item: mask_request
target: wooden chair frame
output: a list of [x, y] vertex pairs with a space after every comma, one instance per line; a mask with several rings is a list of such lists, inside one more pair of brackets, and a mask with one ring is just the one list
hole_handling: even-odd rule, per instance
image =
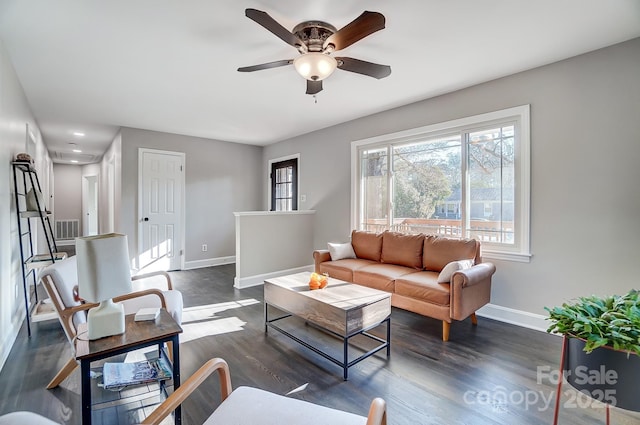
[[[75, 340], [77, 336], [77, 332], [73, 322], [73, 316], [78, 312], [86, 311], [100, 304], [94, 303], [84, 303], [76, 306], [68, 307], [65, 306], [54, 282], [51, 276], [47, 275], [41, 279], [44, 287], [49, 296], [58, 315], [59, 320], [68, 339], [72, 346], [72, 349], [75, 354]], [[47, 389], [51, 389], [56, 387], [61, 383], [79, 366], [74, 354], [47, 385]], [[166, 304], [164, 296], [161, 290], [157, 289], [148, 289], [135, 292], [112, 298], [114, 302], [118, 302], [149, 295], [155, 295], [159, 297], [162, 308], [166, 308]], [[132, 277], [132, 281], [158, 276], [163, 276], [166, 278], [168, 290], [172, 290], [173, 286], [169, 275], [166, 272], [160, 271], [134, 276]], [[169, 358], [172, 359], [172, 348], [171, 344], [167, 344]]]
[[[231, 394], [232, 390], [229, 367], [226, 361], [220, 358], [213, 358], [204, 364], [150, 414], [142, 423], [144, 425], [158, 425], [193, 393], [204, 380], [210, 376], [214, 371], [218, 371], [221, 390], [221, 401], [223, 401]], [[368, 415], [366, 425], [387, 425], [386, 412], [386, 402], [381, 398], [375, 398], [371, 404]]]

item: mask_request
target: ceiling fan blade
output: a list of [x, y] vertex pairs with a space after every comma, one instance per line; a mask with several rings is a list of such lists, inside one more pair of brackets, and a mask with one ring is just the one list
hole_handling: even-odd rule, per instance
[[345, 48], [375, 32], [385, 28], [385, 18], [382, 14], [377, 12], [365, 11], [357, 18], [327, 38], [323, 45], [325, 51], [330, 45], [334, 45], [333, 50], [340, 50]]
[[288, 44], [299, 50], [303, 49], [306, 53], [306, 46], [300, 38], [285, 28], [264, 11], [256, 10], [258, 9], [247, 8], [245, 12], [246, 16], [262, 26], [274, 34]]
[[267, 69], [284, 66], [292, 64], [294, 60], [282, 60], [250, 66], [238, 68], [238, 72], [250, 72]]
[[338, 63], [338, 69], [361, 74], [373, 77], [379, 79], [387, 77], [391, 74], [391, 67], [387, 65], [382, 65], [365, 61], [347, 57], [337, 57], [335, 58]]
[[309, 80], [307, 80], [307, 85], [306, 94], [313, 95], [318, 93], [323, 90], [322, 84], [322, 80], [315, 81]]

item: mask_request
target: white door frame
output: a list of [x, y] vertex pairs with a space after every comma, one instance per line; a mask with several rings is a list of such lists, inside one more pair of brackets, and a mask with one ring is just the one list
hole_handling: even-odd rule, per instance
[[143, 189], [142, 185], [143, 177], [143, 157], [145, 153], [150, 153], [170, 155], [175, 156], [180, 158], [182, 170], [180, 183], [179, 181], [182, 197], [179, 207], [181, 216], [179, 225], [180, 227], [179, 233], [181, 241], [179, 247], [176, 247], [180, 257], [180, 269], [184, 271], [185, 267], [185, 201], [186, 197], [185, 188], [185, 181], [186, 169], [185, 162], [186, 154], [183, 152], [179, 152], [145, 148], [138, 148], [138, 209], [137, 214], [138, 216], [136, 221], [138, 230], [137, 233], [137, 251], [135, 257], [135, 267], [140, 269], [140, 257], [143, 247], [143, 227], [141, 225], [144, 213], [143, 208]]

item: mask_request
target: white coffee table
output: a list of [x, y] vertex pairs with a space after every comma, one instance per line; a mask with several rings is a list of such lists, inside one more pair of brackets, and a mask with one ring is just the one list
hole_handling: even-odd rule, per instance
[[[264, 280], [265, 333], [271, 327], [343, 368], [343, 379], [348, 380], [348, 368], [385, 348], [388, 358], [390, 354], [390, 329], [391, 297], [390, 293], [331, 278], [326, 288], [314, 290], [310, 290], [308, 284], [310, 277], [309, 271], [290, 275]], [[342, 339], [343, 343], [343, 358], [339, 360], [278, 326], [276, 322], [294, 315]], [[380, 344], [350, 362], [348, 358], [349, 339], [357, 335], [363, 335], [379, 342]], [[386, 339], [372, 335], [368, 331], [379, 326], [386, 322]], [[269, 305], [289, 314], [269, 319]]]

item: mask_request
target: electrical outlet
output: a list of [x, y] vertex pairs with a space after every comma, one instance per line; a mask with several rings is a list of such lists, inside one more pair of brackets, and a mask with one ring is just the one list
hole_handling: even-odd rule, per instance
[[207, 245], [208, 244], [203, 244], [202, 247], [202, 252], [206, 252], [208, 248]]
[[306, 194], [302, 194], [300, 197], [300, 201], [302, 202], [306, 202]]

